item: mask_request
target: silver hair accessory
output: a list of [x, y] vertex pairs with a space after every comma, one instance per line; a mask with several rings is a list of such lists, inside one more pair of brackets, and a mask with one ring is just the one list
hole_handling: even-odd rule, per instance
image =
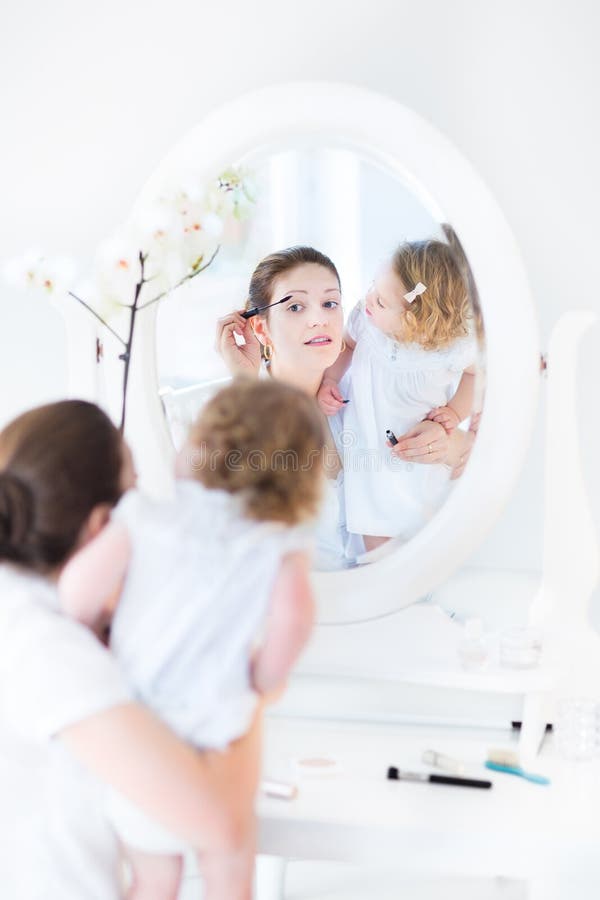
[[412, 303], [417, 297], [424, 293], [427, 289], [426, 285], [420, 282], [418, 282], [413, 290], [403, 295], [408, 303]]

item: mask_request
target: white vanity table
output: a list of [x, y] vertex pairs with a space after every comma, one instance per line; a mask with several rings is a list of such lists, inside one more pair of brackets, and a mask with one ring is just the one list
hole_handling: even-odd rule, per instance
[[[527, 672], [512, 672], [493, 664], [485, 672], [463, 672], [455, 649], [462, 627], [431, 604], [410, 605], [441, 584], [464, 562], [499, 514], [518, 473], [528, 442], [539, 380], [539, 351], [533, 307], [518, 252], [501, 212], [477, 174], [446, 139], [408, 109], [382, 97], [345, 85], [294, 84], [274, 87], [243, 98], [210, 115], [166, 159], [146, 185], [134, 215], [177, 173], [210, 172], [258, 148], [316, 141], [355, 148], [395, 174], [444, 222], [450, 222], [460, 237], [476, 280], [485, 323], [487, 385], [482, 422], [467, 469], [443, 507], [415, 538], [378, 562], [349, 571], [315, 573], [319, 626], [285, 698], [267, 719], [265, 733], [265, 772], [270, 778], [296, 781], [289, 759], [313, 755], [333, 757], [339, 765], [330, 777], [303, 777], [294, 801], [260, 798], [258, 900], [281, 900], [285, 859], [328, 860], [382, 866], [417, 875], [501, 876], [531, 880], [529, 895], [549, 900], [566, 896], [564, 885], [579, 877], [595, 897], [600, 889], [597, 812], [600, 807], [600, 763], [561, 764], [549, 739], [530, 768], [549, 774], [553, 784], [546, 789], [507, 775], [494, 774], [492, 791], [386, 781], [388, 765], [420, 770], [422, 750], [432, 748], [465, 759], [475, 777], [484, 777], [483, 762], [489, 747], [515, 745], [519, 737], [508, 729], [511, 718], [525, 721], [520, 743], [522, 755], [534, 759], [546, 723], [546, 705], [560, 681], [559, 655], [550, 653], [545, 665]], [[139, 321], [131, 370], [128, 436], [138, 460], [143, 486], [157, 494], [168, 488], [173, 449], [159, 400], [154, 310]], [[542, 590], [525, 589], [523, 605], [508, 612], [505, 624], [529, 620], [532, 604], [535, 622], [553, 625], [556, 635], [570, 620], [564, 592], [569, 584], [580, 599], [573, 634], [587, 655], [595, 644], [585, 627], [585, 605], [595, 577], [593, 551], [580, 544], [570, 548], [577, 575], [569, 581], [559, 546], [568, 528], [560, 506], [553, 508]], [[567, 451], [548, 451], [549, 488], [560, 470], [557, 452], [571, 454], [570, 495], [584, 508], [575, 440]], [[571, 379], [579, 324], [567, 335], [562, 374]], [[561, 357], [560, 341], [550, 366]], [[571, 427], [577, 430], [571, 403]], [[588, 897], [580, 888], [572, 896]]]
[[[260, 824], [259, 849], [265, 853], [296, 858], [334, 860], [396, 869], [404, 875], [499, 876], [530, 881], [530, 897], [545, 898], [597, 896], [600, 868], [597, 851], [600, 764], [566, 764], [556, 758], [549, 738], [535, 766], [553, 780], [547, 788], [511, 776], [487, 771], [482, 764], [490, 746], [508, 746], [506, 733], [476, 729], [330, 723], [281, 719], [269, 722], [266, 729], [267, 769], [284, 777], [290, 756], [329, 754], [339, 761], [339, 771], [331, 776], [305, 777], [300, 781], [298, 798], [290, 802], [261, 798], [259, 805]], [[390, 763], [423, 772], [422, 751], [431, 747], [466, 761], [471, 777], [492, 779], [493, 789], [485, 790], [387, 781], [385, 774]], [[564, 893], [576, 883], [589, 886], [589, 893]], [[278, 896], [263, 884], [261, 899]], [[275, 869], [272, 884], [278, 884]]]

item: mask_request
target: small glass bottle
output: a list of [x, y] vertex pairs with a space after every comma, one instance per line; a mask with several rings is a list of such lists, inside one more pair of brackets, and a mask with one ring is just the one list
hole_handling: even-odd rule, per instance
[[489, 652], [483, 637], [483, 624], [481, 619], [477, 618], [473, 618], [466, 621], [464, 627], [464, 635], [460, 640], [457, 648], [460, 661], [464, 670], [475, 670], [482, 669], [488, 661], [489, 656]]
[[595, 699], [583, 697], [562, 697], [557, 704], [554, 729], [557, 751], [564, 760], [589, 760], [599, 753], [600, 720], [600, 708], [598, 703]]

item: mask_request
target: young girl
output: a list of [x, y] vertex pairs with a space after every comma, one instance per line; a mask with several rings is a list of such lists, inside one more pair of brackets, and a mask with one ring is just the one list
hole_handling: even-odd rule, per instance
[[[118, 900], [122, 895], [116, 839], [103, 814], [103, 793], [107, 784], [122, 793], [211, 860], [234, 853], [252, 824], [252, 804], [259, 773], [260, 713], [251, 730], [223, 754], [204, 754], [180, 739], [144, 706], [135, 702], [115, 659], [86, 627], [59, 613], [56, 583], [67, 561], [101, 531], [123, 492], [134, 485], [131, 461], [118, 430], [98, 407], [78, 399], [44, 405], [21, 415], [0, 431], [0, 716], [2, 729], [3, 779], [12, 782], [3, 801], [7, 815], [14, 814], [14, 828], [4, 836], [2, 893], [7, 897]], [[207, 898], [248, 900], [249, 890], [239, 891], [230, 879], [225, 885], [222, 866], [204, 870]], [[13, 743], [13, 759], [4, 753]], [[20, 804], [10, 811], [12, 797]]]
[[[256, 694], [280, 688], [309, 634], [313, 616], [305, 532], [297, 526], [316, 515], [322, 488], [321, 457], [324, 435], [315, 402], [297, 390], [279, 383], [239, 379], [217, 394], [202, 411], [179, 461], [179, 472], [192, 478], [178, 481], [174, 502], [155, 504], [131, 490], [117, 506], [110, 525], [69, 564], [61, 577], [60, 591], [64, 608], [80, 621], [96, 629], [112, 611], [112, 598], [124, 579], [123, 594], [114, 611], [110, 644], [138, 697], [154, 709], [178, 734], [200, 748], [222, 749], [246, 730], [255, 710]], [[116, 793], [110, 803], [111, 818], [123, 843], [135, 877], [130, 897], [176, 897], [185, 846]], [[248, 833], [246, 853], [220, 859], [219, 865], [247, 880], [248, 892], [252, 873], [253, 835]]]
[[345, 336], [346, 349], [324, 376], [318, 397], [322, 409], [330, 416], [344, 405], [338, 383], [351, 361], [351, 383], [344, 419], [345, 445], [345, 499], [348, 531], [363, 534], [366, 549], [371, 551], [394, 535], [408, 540], [428, 521], [445, 497], [449, 476], [435, 440], [428, 444], [428, 453], [441, 464], [423, 467], [404, 462], [385, 448], [426, 417], [441, 423], [448, 433], [469, 416], [472, 404], [476, 345], [470, 333], [471, 312], [466, 282], [450, 246], [436, 239], [402, 244], [380, 272], [363, 303], [358, 304], [350, 315]]

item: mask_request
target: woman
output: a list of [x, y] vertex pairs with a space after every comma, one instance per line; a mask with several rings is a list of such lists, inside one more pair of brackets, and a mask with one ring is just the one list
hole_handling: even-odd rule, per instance
[[[251, 278], [247, 309], [261, 308], [287, 297], [284, 302], [246, 319], [237, 311], [219, 319], [217, 326], [217, 348], [232, 374], [244, 373], [259, 376], [262, 358], [266, 361], [270, 375], [295, 385], [315, 397], [325, 370], [335, 362], [342, 349], [343, 321], [340, 278], [334, 265], [328, 257], [309, 247], [294, 247], [269, 255], [260, 262]], [[342, 483], [343, 476], [339, 453], [344, 441], [340, 414], [327, 418], [330, 437], [326, 455], [326, 471], [330, 482], [317, 534], [316, 568], [334, 569], [350, 565], [363, 549], [359, 536], [348, 536], [345, 529]], [[443, 427], [436, 422], [425, 421], [398, 438], [398, 444], [389, 451], [403, 460], [420, 463], [440, 463], [449, 460], [450, 442]], [[245, 343], [240, 345], [236, 340], [235, 334], [243, 336]], [[452, 464], [455, 451], [452, 447]]]
[[[64, 401], [35, 409], [14, 420], [0, 434], [0, 712], [4, 732], [44, 755], [47, 794], [40, 798], [40, 828], [20, 843], [25, 855], [15, 875], [18, 883], [4, 892], [10, 897], [115, 900], [120, 896], [117, 846], [101, 814], [102, 783], [109, 784], [194, 847], [218, 854], [238, 849], [247, 826], [243, 811], [250, 808], [258, 777], [259, 751], [259, 716], [248, 734], [223, 754], [198, 754], [132, 698], [109, 651], [86, 628], [59, 614], [55, 585], [69, 557], [101, 531], [121, 494], [135, 482], [130, 455], [116, 428], [96, 406], [82, 401]], [[204, 869], [207, 897], [249, 900], [247, 893], [232, 892], [226, 871], [215, 864], [215, 869]]]

